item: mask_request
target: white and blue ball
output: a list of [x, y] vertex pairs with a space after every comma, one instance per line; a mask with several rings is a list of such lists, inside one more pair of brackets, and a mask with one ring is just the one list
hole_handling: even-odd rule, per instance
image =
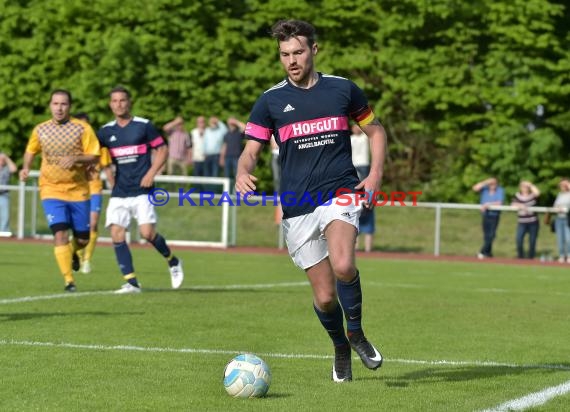
[[255, 355], [251, 354], [240, 354], [231, 360], [225, 367], [223, 382], [226, 391], [231, 397], [246, 398], [253, 398], [265, 396], [269, 388], [271, 381], [271, 373], [269, 367], [262, 359]]

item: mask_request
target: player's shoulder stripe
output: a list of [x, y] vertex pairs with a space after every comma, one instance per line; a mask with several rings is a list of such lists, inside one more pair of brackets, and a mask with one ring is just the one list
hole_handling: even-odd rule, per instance
[[135, 122], [145, 123], [149, 123], [151, 121], [148, 119], [137, 116], [134, 116], [132, 120]]
[[270, 88], [265, 91], [264, 93], [267, 93], [274, 90], [280, 89], [287, 85], [287, 81], [285, 79], [280, 82], [276, 84]]
[[103, 125], [101, 128], [104, 128], [114, 126], [116, 124], [116, 120], [112, 120], [114, 121], [111, 121]]
[[332, 75], [323, 73], [322, 76], [324, 78], [329, 78], [343, 80], [348, 80], [347, 78], [339, 76]]

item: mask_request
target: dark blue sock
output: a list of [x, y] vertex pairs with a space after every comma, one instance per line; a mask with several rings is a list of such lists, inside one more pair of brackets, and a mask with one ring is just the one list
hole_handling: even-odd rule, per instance
[[361, 320], [362, 316], [362, 296], [359, 272], [357, 271], [355, 278], [349, 282], [343, 282], [337, 279], [337, 291], [340, 303], [344, 312], [347, 322], [347, 332], [349, 335], [355, 332], [362, 330]]
[[[134, 273], [134, 269], [133, 265], [132, 256], [129, 248], [126, 242], [124, 241], [119, 243], [113, 243], [115, 253], [118, 264], [121, 271], [124, 276], [129, 275]], [[136, 286], [138, 286], [138, 284], [135, 277], [132, 283], [130, 278], [128, 281]]]
[[332, 312], [324, 312], [320, 311], [317, 307], [313, 305], [315, 312], [321, 323], [331, 338], [333, 342], [334, 346], [341, 346], [349, 344], [345, 334], [343, 320], [343, 316], [341, 307], [337, 304], [335, 308]]
[[171, 254], [171, 250], [168, 246], [164, 237], [157, 232], [155, 236], [150, 242], [161, 255], [165, 257], [168, 261], [169, 266], [176, 266], [179, 262], [177, 258]]

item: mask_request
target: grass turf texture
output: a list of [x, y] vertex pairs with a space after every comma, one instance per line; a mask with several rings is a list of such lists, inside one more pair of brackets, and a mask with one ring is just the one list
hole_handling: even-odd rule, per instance
[[[303, 273], [295, 268], [286, 255], [239, 254], [228, 251], [176, 251], [184, 260], [187, 278], [182, 290], [172, 291], [165, 261], [150, 247], [133, 248], [135, 267], [145, 290], [141, 295], [118, 296], [108, 293], [122, 284], [111, 247], [101, 245], [95, 252], [92, 275], [77, 274], [78, 294], [52, 299], [13, 302], [13, 298], [64, 294], [49, 244], [0, 243], [0, 271], [4, 285], [0, 291], [0, 363], [2, 367], [0, 410], [119, 410], [123, 411], [188, 410], [349, 410], [470, 411], [484, 409], [570, 380], [570, 363], [568, 359], [570, 278], [567, 268], [483, 264], [359, 259], [364, 295], [364, 325], [369, 339], [380, 347], [387, 360], [380, 370], [367, 371], [356, 358], [353, 362], [354, 383], [338, 385], [330, 381], [332, 347], [311, 308], [311, 292]], [[258, 354], [269, 364], [274, 378], [266, 399], [236, 400], [226, 395], [221, 381], [224, 366], [235, 354], [246, 351]], [[568, 393], [533, 410], [558, 411], [570, 404]], [[443, 365], [440, 360], [457, 362]]]

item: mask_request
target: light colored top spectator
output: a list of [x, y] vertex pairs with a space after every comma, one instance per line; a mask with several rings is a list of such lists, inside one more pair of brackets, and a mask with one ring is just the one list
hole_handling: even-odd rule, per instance
[[353, 125], [352, 130], [351, 140], [352, 152], [352, 158], [354, 166], [357, 167], [370, 166], [369, 139], [366, 134], [362, 131], [358, 125]]
[[560, 192], [558, 193], [553, 205], [553, 207], [559, 209], [557, 216], [560, 217], [566, 217], [568, 209], [570, 211], [570, 182], [566, 179], [562, 179], [559, 184]]
[[[10, 175], [17, 171], [17, 167], [13, 161], [11, 160], [9, 156], [3, 153], [0, 153], [0, 185], [8, 185], [9, 183]], [[7, 189], [0, 189], [0, 194], [8, 193]]]
[[204, 149], [205, 129], [205, 119], [203, 116], [199, 116], [196, 121], [198, 126], [191, 131], [192, 149], [192, 162], [204, 162], [205, 158]]
[[221, 121], [216, 117], [212, 116], [209, 121], [209, 127], [205, 128], [204, 139], [204, 152], [205, 156], [216, 155], [220, 154], [224, 139], [224, 137], [228, 130], [227, 126]]

